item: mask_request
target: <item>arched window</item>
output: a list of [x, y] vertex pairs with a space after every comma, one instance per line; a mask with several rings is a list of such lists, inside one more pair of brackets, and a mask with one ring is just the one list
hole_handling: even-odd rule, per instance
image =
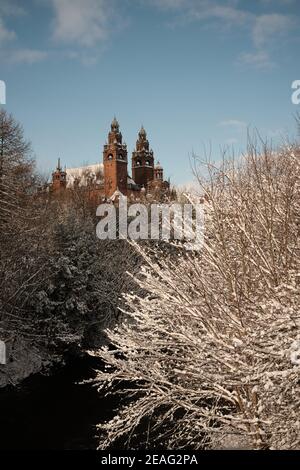
[[139, 160], [136, 161], [136, 166], [141, 166], [141, 161]]
[[150, 164], [149, 160], [146, 160], [145, 164], [146, 162], [146, 166], [150, 166]]
[[112, 160], [113, 159], [113, 155], [111, 154], [109, 154], [107, 158], [107, 160]]

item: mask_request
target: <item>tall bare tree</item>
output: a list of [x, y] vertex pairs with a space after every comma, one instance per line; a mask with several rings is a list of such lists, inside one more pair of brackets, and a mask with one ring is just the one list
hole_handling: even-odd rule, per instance
[[25, 193], [30, 185], [33, 167], [33, 162], [30, 155], [31, 151], [30, 144], [24, 139], [23, 130], [20, 124], [16, 122], [14, 118], [4, 110], [0, 108], [0, 225], [1, 231], [8, 230], [8, 224], [19, 210]]

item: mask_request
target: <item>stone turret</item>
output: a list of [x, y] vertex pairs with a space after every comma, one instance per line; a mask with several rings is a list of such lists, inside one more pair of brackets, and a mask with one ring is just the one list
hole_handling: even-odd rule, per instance
[[59, 192], [66, 189], [66, 171], [62, 169], [60, 159], [59, 157], [56, 169], [52, 174], [52, 191], [55, 192]]
[[147, 134], [143, 126], [142, 126], [138, 134], [138, 139], [136, 143], [136, 147], [132, 155], [132, 176], [134, 181], [141, 187], [147, 187], [148, 182], [152, 181], [154, 178], [154, 159], [153, 150], [149, 148], [149, 142], [147, 139]]
[[122, 135], [119, 128], [119, 124], [115, 116], [111, 124], [111, 130], [108, 135], [108, 143], [104, 145], [103, 157], [104, 171], [104, 187], [105, 197], [110, 197], [117, 189], [126, 196], [127, 190], [127, 148], [126, 144], [122, 142]]

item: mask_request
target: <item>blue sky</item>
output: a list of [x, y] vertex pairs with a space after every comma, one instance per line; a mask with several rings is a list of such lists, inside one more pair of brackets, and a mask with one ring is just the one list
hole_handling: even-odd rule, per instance
[[75, 166], [102, 161], [102, 150], [113, 115], [117, 115], [130, 157], [141, 123], [145, 127], [156, 157], [164, 166], [166, 175], [175, 183], [184, 183], [192, 179], [189, 158], [193, 151], [201, 157], [205, 148], [211, 148], [213, 157], [218, 160], [221, 147], [234, 146], [236, 154], [245, 149], [247, 126], [257, 127], [263, 135], [277, 141], [287, 132], [292, 137], [296, 132], [293, 116], [300, 108], [291, 102], [291, 83], [300, 78], [300, 0], [39, 0], [0, 0], [0, 79], [6, 81], [7, 93], [6, 108], [23, 124], [26, 136], [31, 140], [39, 169], [46, 173], [52, 170], [59, 155], [66, 166]]

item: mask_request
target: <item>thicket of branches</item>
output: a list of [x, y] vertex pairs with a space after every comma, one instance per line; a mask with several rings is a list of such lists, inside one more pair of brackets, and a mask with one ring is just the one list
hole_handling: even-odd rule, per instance
[[204, 245], [200, 252], [186, 252], [178, 246], [177, 256], [162, 256], [158, 248], [152, 253], [140, 246], [136, 247], [147, 265], [135, 279], [140, 287], [148, 292], [147, 296], [124, 295], [127, 303], [125, 320], [117, 327], [107, 332], [114, 349], [103, 348], [96, 353], [107, 365], [106, 371], [99, 371], [96, 382], [99, 389], [126, 397], [116, 416], [105, 424], [100, 424], [100, 448], [116, 445], [121, 442], [129, 447], [210, 448], [230, 434], [238, 436], [252, 448], [293, 449], [300, 447], [300, 288], [300, 246], [299, 241], [300, 219], [300, 148], [296, 145], [286, 145], [274, 152], [267, 146], [250, 143], [246, 155], [238, 162], [228, 160], [218, 167], [206, 162], [206, 180], [201, 179], [198, 164], [196, 169], [200, 186], [206, 195]]

